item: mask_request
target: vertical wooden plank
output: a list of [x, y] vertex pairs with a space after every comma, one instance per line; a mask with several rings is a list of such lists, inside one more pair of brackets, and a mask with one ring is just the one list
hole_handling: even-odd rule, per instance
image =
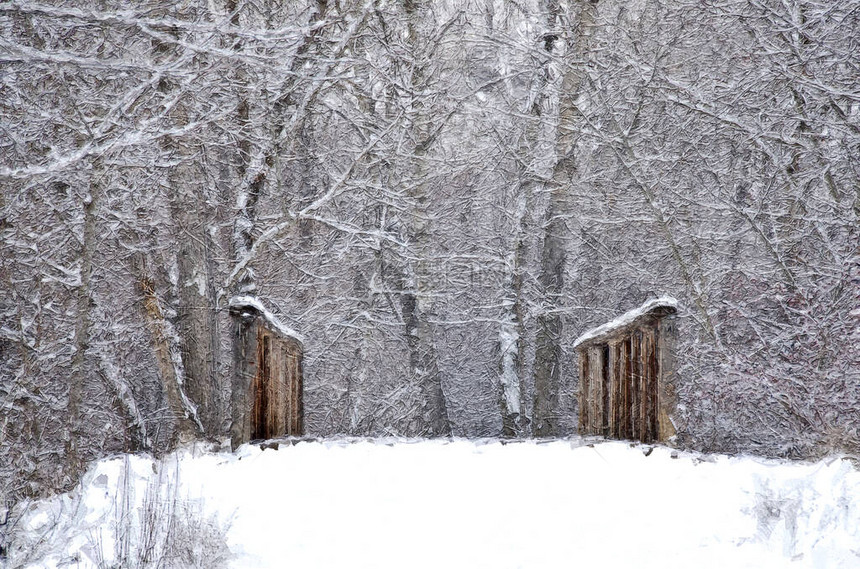
[[261, 369], [261, 376], [264, 393], [264, 400], [262, 405], [263, 413], [263, 438], [267, 439], [272, 438], [275, 434], [272, 421], [271, 412], [274, 407], [272, 372], [272, 357], [271, 342], [272, 338], [271, 333], [265, 333], [263, 340], [263, 349]]
[[286, 416], [287, 394], [285, 371], [286, 373], [284, 354], [284, 341], [279, 338], [273, 341], [272, 351], [273, 371], [273, 383], [275, 387], [276, 403], [273, 407], [273, 417], [275, 428], [276, 436], [284, 436], [287, 432]]
[[651, 428], [652, 408], [650, 367], [650, 355], [652, 350], [650, 329], [642, 328], [642, 432], [641, 440], [644, 442], [650, 442], [652, 438]]
[[290, 343], [284, 341], [281, 345], [279, 350], [283, 368], [282, 376], [283, 382], [283, 431], [285, 435], [291, 435], [292, 431], [291, 424], [293, 419], [292, 414], [291, 400], [292, 394], [292, 363], [289, 352]]
[[628, 363], [629, 343], [626, 336], [620, 339], [618, 343], [618, 364], [619, 386], [619, 438], [629, 438], [629, 392], [628, 369]]
[[260, 372], [261, 362], [260, 358], [262, 350], [260, 333], [258, 333], [256, 345], [257, 349], [255, 354], [256, 366], [256, 373], [252, 381], [251, 409], [250, 418], [251, 423], [250, 428], [250, 440], [258, 439], [260, 435], [260, 415], [261, 409], [260, 405], [261, 401]]
[[646, 429], [647, 420], [646, 416], [647, 412], [647, 399], [646, 382], [644, 361], [646, 357], [645, 353], [647, 349], [646, 340], [641, 329], [637, 328], [635, 335], [638, 345], [636, 367], [637, 371], [638, 411], [638, 435], [637, 439], [641, 442], [645, 442], [647, 436]]
[[625, 345], [622, 339], [617, 342], [617, 371], [618, 393], [618, 438], [625, 438], [626, 434], [625, 419], [626, 415], [625, 408]]
[[582, 352], [585, 362], [585, 371], [586, 375], [585, 382], [584, 404], [585, 408], [585, 414], [583, 434], [591, 434], [591, 429], [593, 410], [593, 397], [594, 387], [592, 384], [592, 363], [589, 349], [585, 347]]
[[268, 353], [269, 369], [267, 423], [268, 438], [274, 438], [282, 434], [278, 428], [279, 400], [278, 353], [277, 347], [278, 341], [277, 337], [270, 333], [269, 338]]
[[608, 373], [607, 382], [609, 386], [609, 398], [608, 405], [609, 409], [608, 436], [618, 438], [618, 402], [619, 398], [617, 366], [617, 344], [611, 341], [608, 345], [608, 366], [607, 364]]
[[579, 417], [578, 430], [580, 434], [588, 434], [589, 416], [589, 375], [588, 354], [586, 349], [578, 349], [579, 361]]
[[643, 442], [649, 442], [650, 438], [649, 426], [650, 420], [650, 392], [649, 388], [650, 384], [648, 360], [650, 351], [650, 336], [647, 329], [641, 327], [640, 331], [641, 335], [642, 349], [640, 360], [641, 378], [641, 382], [640, 386], [641, 392], [641, 427], [640, 440]]
[[600, 379], [602, 386], [602, 397], [601, 402], [602, 410], [601, 417], [600, 434], [603, 436], [609, 436], [609, 429], [611, 410], [610, 399], [611, 395], [610, 370], [610, 351], [607, 343], [599, 346], [601, 361], [601, 368]]
[[612, 376], [614, 399], [613, 403], [614, 423], [613, 437], [617, 438], [624, 438], [624, 430], [623, 396], [624, 382], [623, 353], [623, 342], [617, 339], [611, 346], [613, 378]]
[[649, 328], [649, 348], [647, 365], [648, 365], [649, 426], [649, 440], [653, 441], [658, 439], [659, 435], [658, 426], [659, 402], [657, 340], [657, 325], [655, 321]]
[[294, 348], [291, 346], [287, 354], [288, 382], [288, 391], [289, 395], [288, 404], [290, 421], [289, 422], [289, 435], [299, 435], [299, 415], [300, 411], [299, 406], [299, 396], [297, 358]]
[[639, 344], [639, 350], [637, 364], [639, 375], [639, 440], [646, 443], [648, 439], [648, 401], [647, 378], [647, 336], [642, 329], [637, 329], [636, 334]]
[[267, 429], [266, 438], [273, 438], [280, 435], [277, 429], [277, 371], [275, 358], [276, 350], [273, 349], [273, 336], [271, 333], [267, 335], [265, 346], [267, 364], [268, 368], [267, 387], [267, 394], [266, 423]]
[[640, 360], [641, 380], [640, 384], [641, 396], [640, 408], [641, 418], [640, 441], [649, 443], [657, 438], [657, 417], [656, 346], [654, 328], [650, 323], [640, 328], [639, 333], [641, 340], [641, 353]]
[[251, 432], [250, 436], [251, 440], [267, 438], [268, 430], [267, 426], [269, 363], [268, 356], [269, 338], [262, 326], [258, 326], [258, 334], [256, 346], [257, 373], [253, 379], [251, 421]]
[[631, 339], [628, 334], [623, 340], [622, 344], [623, 388], [622, 402], [623, 424], [623, 438], [631, 439], [633, 435], [631, 410], [632, 402], [632, 382], [631, 351], [632, 347], [631, 343]]
[[303, 404], [303, 400], [302, 353], [301, 348], [296, 342], [291, 346], [290, 359], [290, 366], [291, 370], [290, 377], [291, 409], [291, 434], [297, 436], [303, 434], [303, 419], [304, 415]]
[[612, 436], [618, 439], [624, 438], [624, 409], [623, 405], [624, 399], [624, 352], [622, 346], [623, 342], [619, 340], [612, 343], [612, 376], [613, 392], [615, 395], [615, 399], [612, 404], [612, 411], [615, 417], [615, 423]]
[[631, 401], [630, 409], [631, 411], [631, 439], [635, 440], [640, 438], [640, 384], [641, 374], [639, 370], [639, 365], [641, 346], [640, 340], [636, 330], [630, 331], [631, 349], [630, 355]]
[[303, 398], [303, 353], [297, 345], [294, 360], [294, 389], [296, 405], [295, 406], [295, 425], [294, 434], [299, 435], [303, 434], [304, 415]]
[[591, 347], [588, 349], [589, 357], [589, 366], [590, 376], [589, 381], [590, 391], [591, 409], [590, 413], [591, 421], [589, 432], [592, 434], [599, 434], [601, 431], [601, 422], [603, 414], [603, 384], [601, 376], [603, 367], [601, 359], [602, 351], [596, 347]]
[[280, 350], [283, 363], [283, 385], [284, 395], [283, 399], [284, 421], [284, 434], [289, 436], [293, 434], [292, 429], [293, 418], [292, 367], [292, 360], [290, 352], [291, 343], [285, 341], [282, 345]]
[[589, 389], [588, 396], [589, 411], [588, 412], [589, 422], [587, 428], [587, 434], [594, 434], [594, 428], [597, 421], [595, 417], [597, 406], [598, 387], [595, 381], [596, 372], [595, 367], [597, 363], [594, 356], [593, 349], [589, 346], [586, 350], [588, 361], [588, 371], [589, 375], [588, 384]]
[[231, 446], [233, 450], [250, 439], [251, 433], [251, 413], [254, 395], [253, 386], [257, 371], [257, 333], [258, 319], [246, 312], [237, 311], [232, 313], [234, 321], [233, 330], [233, 354], [231, 388]]
[[294, 399], [295, 395], [293, 385], [294, 381], [293, 374], [292, 341], [286, 341], [282, 344], [281, 353], [281, 357], [283, 362], [284, 394], [283, 402], [284, 416], [284, 434], [290, 436], [295, 434], [293, 424], [295, 420]]
[[263, 336], [262, 345], [263, 349], [261, 357], [261, 383], [263, 387], [262, 418], [262, 434], [260, 438], [267, 439], [271, 438], [273, 434], [272, 430], [271, 411], [274, 406], [272, 384], [271, 337], [270, 333]]

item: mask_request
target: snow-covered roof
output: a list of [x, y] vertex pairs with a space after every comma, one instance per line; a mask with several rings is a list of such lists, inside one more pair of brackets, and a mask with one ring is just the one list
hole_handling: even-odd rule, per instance
[[271, 328], [284, 336], [292, 338], [304, 344], [304, 339], [299, 333], [282, 323], [274, 314], [267, 310], [260, 300], [257, 297], [240, 295], [232, 297], [229, 302], [229, 308], [240, 310], [246, 308], [251, 308], [258, 312], [266, 321]]
[[612, 335], [630, 326], [635, 322], [644, 316], [656, 311], [661, 311], [672, 314], [677, 313], [678, 301], [671, 297], [661, 297], [647, 301], [639, 307], [623, 314], [609, 322], [586, 332], [576, 339], [573, 346], [575, 348], [583, 344], [603, 337]]

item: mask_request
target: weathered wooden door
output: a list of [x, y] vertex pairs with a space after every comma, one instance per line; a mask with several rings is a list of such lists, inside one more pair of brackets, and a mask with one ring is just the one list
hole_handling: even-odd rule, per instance
[[302, 434], [303, 426], [301, 360], [301, 350], [295, 343], [275, 337], [268, 331], [261, 328], [258, 339], [257, 359], [258, 358], [257, 372], [252, 385], [253, 403], [251, 411], [251, 440], [268, 439], [283, 436]]
[[584, 333], [573, 344], [579, 355], [579, 433], [648, 442], [669, 439], [676, 431], [669, 415], [676, 401], [674, 384], [672, 351], [674, 328], [665, 317], [677, 314], [677, 301], [666, 296], [646, 302], [641, 306], [607, 323]]
[[656, 327], [644, 327], [631, 330], [625, 335], [580, 350], [580, 432], [584, 434], [602, 435], [614, 438], [639, 440], [644, 443], [656, 440], [658, 436], [658, 383], [657, 334]]

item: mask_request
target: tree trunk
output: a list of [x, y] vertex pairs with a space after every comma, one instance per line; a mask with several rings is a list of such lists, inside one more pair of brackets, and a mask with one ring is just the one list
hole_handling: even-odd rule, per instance
[[145, 273], [138, 282], [144, 298], [143, 306], [146, 320], [153, 340], [153, 346], [170, 412], [176, 422], [176, 426], [179, 442], [192, 441], [203, 428], [196, 414], [196, 409], [183, 391], [184, 371], [178, 338], [170, 322], [166, 320], [152, 280]]
[[420, 418], [422, 423], [419, 428], [426, 434], [432, 436], [449, 436], [451, 429], [435, 343], [435, 325], [430, 321], [434, 314], [431, 266], [426, 257], [430, 251], [432, 239], [426, 180], [429, 174], [426, 158], [427, 147], [431, 142], [430, 119], [427, 115], [422, 95], [426, 79], [423, 67], [425, 63], [419, 41], [420, 12], [415, 0], [407, 0], [404, 4], [407, 20], [407, 29], [412, 58], [411, 65], [406, 67], [410, 88], [408, 105], [409, 111], [408, 122], [415, 146], [411, 158], [412, 171], [410, 177], [408, 194], [412, 201], [414, 210], [408, 217], [408, 241], [414, 261], [406, 261], [406, 277], [402, 289], [401, 304], [411, 373], [419, 386], [424, 402]]
[[220, 434], [223, 412], [219, 404], [222, 400], [218, 378], [218, 364], [220, 357], [219, 328], [216, 310], [217, 305], [214, 281], [212, 251], [214, 247], [209, 229], [212, 214], [207, 205], [206, 189], [195, 180], [203, 179], [204, 172], [197, 172], [192, 165], [187, 141], [176, 139], [173, 152], [183, 158], [183, 162], [173, 170], [170, 179], [170, 211], [175, 230], [176, 247], [169, 262], [176, 267], [176, 280], [173, 284], [173, 301], [176, 307], [176, 316], [172, 320], [181, 343], [181, 352], [185, 375], [185, 393], [197, 408], [197, 413], [207, 435], [216, 436]]
[[100, 163], [98, 160], [94, 166], [88, 195], [83, 198], [83, 226], [80, 256], [80, 282], [76, 296], [76, 321], [74, 339], [74, 348], [67, 406], [67, 413], [69, 425], [66, 452], [68, 472], [74, 478], [83, 466], [79, 445], [83, 435], [81, 410], [84, 387], [87, 376], [87, 362], [86, 353], [89, 347], [91, 332], [91, 321], [90, 314], [92, 302], [91, 280], [93, 271], [93, 257], [95, 245], [98, 202], [100, 195], [99, 181], [95, 179], [100, 173]]
[[502, 302], [502, 312], [499, 331], [499, 350], [500, 354], [499, 371], [500, 395], [499, 399], [502, 421], [503, 437], [521, 437], [527, 433], [529, 422], [523, 404], [523, 387], [522, 383], [524, 354], [524, 330], [522, 298], [523, 294], [522, 276], [525, 248], [525, 239], [523, 221], [525, 210], [525, 196], [520, 194], [515, 215], [515, 225], [517, 234], [513, 245], [514, 249], [508, 256], [506, 263], [508, 274], [506, 280], [506, 295]]
[[575, 148], [576, 120], [580, 114], [575, 104], [585, 72], [583, 63], [573, 63], [586, 58], [596, 8], [594, 3], [586, 0], [578, 3], [578, 20], [574, 37], [567, 37], [563, 30], [570, 29], [570, 25], [563, 21], [563, 12], [558, 0], [546, 0], [547, 29], [543, 38], [543, 47], [548, 54], [544, 100], [544, 112], [549, 112], [548, 127], [554, 128], [555, 146], [549, 156], [538, 158], [546, 161], [537, 165], [536, 176], [545, 179], [549, 195], [549, 203], [546, 214], [539, 281], [544, 293], [544, 308], [538, 316], [535, 359], [533, 427], [534, 436], [541, 437], [560, 435], [559, 414], [559, 401], [562, 373], [562, 343], [564, 336], [563, 319], [558, 309], [561, 304], [569, 244], [569, 231], [565, 223], [570, 212], [569, 191], [576, 171]]

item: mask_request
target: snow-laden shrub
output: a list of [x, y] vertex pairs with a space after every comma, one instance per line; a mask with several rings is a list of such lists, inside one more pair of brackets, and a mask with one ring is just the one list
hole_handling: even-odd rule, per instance
[[207, 513], [205, 500], [181, 493], [179, 462], [171, 464], [137, 456], [99, 462], [84, 477], [75, 490], [54, 500], [18, 504], [5, 542], [9, 569], [63, 566], [67, 564], [80, 568], [125, 569], [217, 568], [226, 566], [231, 553], [225, 540], [230, 523], [222, 522], [215, 513]]
[[[163, 468], [158, 476], [148, 481], [142, 504], [137, 506], [127, 496], [128, 488], [118, 488], [115, 502], [116, 514], [112, 534], [108, 540], [104, 539], [102, 530], [92, 534], [90, 544], [95, 554], [100, 569], [197, 568], [204, 569], [225, 566], [230, 553], [226, 543], [226, 527], [218, 521], [217, 516], [205, 515], [203, 499], [183, 499], [178, 496], [178, 476], [165, 479]], [[107, 547], [112, 542], [112, 551]]]

